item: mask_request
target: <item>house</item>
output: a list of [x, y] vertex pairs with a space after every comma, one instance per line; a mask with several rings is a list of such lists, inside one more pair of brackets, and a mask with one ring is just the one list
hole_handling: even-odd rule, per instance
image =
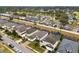
[[78, 32], [79, 34], [79, 26], [78, 26], [74, 28], [73, 31]]
[[40, 43], [41, 48], [43, 46], [45, 46], [48, 51], [53, 51], [54, 50], [53, 45], [49, 43], [42, 40]]
[[8, 17], [12, 15], [11, 14], [5, 13], [0, 13], [0, 15]]
[[25, 21], [26, 19], [26, 21], [35, 22], [39, 21], [40, 20], [36, 17], [26, 17]]
[[62, 29], [68, 30], [72, 30], [73, 29], [70, 25], [66, 25], [62, 27], [64, 28]]
[[[37, 32], [35, 32], [32, 36], [31, 34], [30, 38], [33, 39], [37, 37], [42, 40], [47, 33], [48, 32], [44, 31], [37, 30]], [[36, 30], [35, 29], [35, 31], [36, 31]]]
[[50, 43], [54, 45], [56, 42], [56, 41], [60, 40], [61, 35], [59, 34], [49, 33], [47, 37], [42, 40], [49, 43]]
[[26, 27], [22, 25], [20, 25], [16, 27], [16, 31], [21, 37], [23, 33], [26, 33]]
[[59, 46], [59, 47], [57, 51], [57, 52], [64, 53], [77, 53], [78, 51], [78, 42], [76, 42], [66, 38], [64, 38]]
[[[48, 51], [54, 51], [54, 49], [55, 49], [58, 44], [57, 45], [56, 42], [60, 41], [60, 34], [55, 33], [57, 34], [48, 33], [50, 34], [47, 36], [42, 40], [41, 39], [40, 46], [45, 46]], [[54, 45], [56, 44], [56, 46]], [[55, 47], [54, 48], [54, 46], [55, 46]]]

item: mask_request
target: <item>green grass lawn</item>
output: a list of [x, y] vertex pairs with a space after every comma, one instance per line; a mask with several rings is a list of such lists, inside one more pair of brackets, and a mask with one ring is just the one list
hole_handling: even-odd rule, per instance
[[35, 42], [31, 42], [31, 43], [27, 45], [32, 48], [41, 53], [42, 53], [46, 50], [44, 49], [46, 48], [40, 47], [39, 43], [36, 47], [35, 45]]
[[73, 24], [69, 24], [73, 27], [75, 27], [79, 25], [75, 22], [71, 23]]
[[11, 21], [15, 22], [19, 22], [19, 19], [14, 19]]
[[0, 51], [2, 51], [4, 53], [11, 53], [11, 52], [8, 47], [0, 42]]
[[10, 36], [11, 36], [12, 39], [15, 40], [15, 41], [20, 39], [21, 37], [17, 34], [12, 34], [11, 32], [7, 31], [3, 32], [5, 33]]
[[11, 35], [12, 39], [15, 40], [19, 40], [20, 38], [20, 37], [13, 35]]

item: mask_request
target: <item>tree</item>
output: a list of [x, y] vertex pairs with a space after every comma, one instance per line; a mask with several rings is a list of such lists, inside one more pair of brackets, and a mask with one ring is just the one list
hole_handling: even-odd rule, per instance
[[40, 41], [38, 37], [36, 35], [36, 39], [34, 40], [35, 46], [35, 47], [40, 46]]
[[15, 37], [21, 38], [22, 37], [18, 35], [14, 29], [12, 33], [14, 36]]
[[1, 38], [2, 38], [1, 34], [0, 37]]
[[61, 34], [60, 41], [62, 41], [64, 37], [65, 36]]
[[57, 11], [55, 14], [55, 16], [56, 20], [60, 20], [58, 21], [62, 23], [62, 25], [64, 25], [68, 24], [68, 19], [67, 21], [68, 17], [66, 13], [65, 15], [65, 13], [61, 11]]
[[2, 42], [2, 38], [1, 40], [2, 36], [0, 34], [0, 39]]
[[62, 25], [64, 25], [69, 24], [67, 19], [61, 19], [59, 20]]
[[46, 49], [46, 46], [42, 45], [44, 46], [40, 46]]
[[13, 20], [13, 17], [10, 17], [10, 20]]
[[34, 21], [34, 25], [37, 25], [37, 22]]
[[6, 28], [5, 32], [6, 34], [11, 35], [11, 31], [10, 33]]
[[13, 29], [12, 34], [16, 35], [17, 34], [15, 30], [14, 31]]
[[39, 46], [39, 42], [35, 41], [34, 44], [35, 42], [35, 47]]

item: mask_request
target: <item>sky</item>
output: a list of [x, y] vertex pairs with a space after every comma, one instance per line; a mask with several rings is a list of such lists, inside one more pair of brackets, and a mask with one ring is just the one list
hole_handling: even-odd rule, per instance
[[0, 0], [0, 6], [79, 6], [79, 2], [78, 4], [79, 0]]

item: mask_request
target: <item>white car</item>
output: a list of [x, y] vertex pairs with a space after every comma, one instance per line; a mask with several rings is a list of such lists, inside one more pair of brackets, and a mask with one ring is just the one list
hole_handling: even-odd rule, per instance
[[18, 53], [22, 53], [22, 51], [15, 47], [13, 49]]

